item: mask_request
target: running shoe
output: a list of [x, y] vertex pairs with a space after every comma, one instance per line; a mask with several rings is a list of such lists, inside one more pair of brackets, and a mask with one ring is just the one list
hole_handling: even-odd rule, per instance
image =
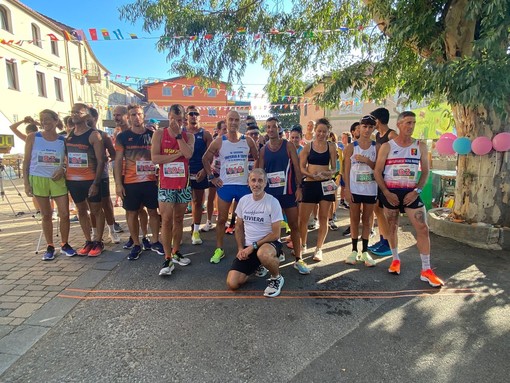
[[294, 248], [293, 242], [291, 241], [287, 241], [286, 244], [287, 248], [292, 249]]
[[376, 234], [375, 230], [373, 229], [372, 228], [369, 236], [369, 238], [373, 238]]
[[215, 225], [214, 225], [208, 220], [200, 230], [202, 232], [207, 232], [213, 229], [214, 229]]
[[362, 252], [362, 253], [359, 259], [360, 259], [360, 261], [364, 262], [365, 266], [369, 267], [373, 267], [376, 266], [376, 261], [372, 258], [368, 252]]
[[375, 250], [376, 250], [384, 243], [381, 241], [379, 241], [374, 244], [370, 246], [368, 246], [368, 250], [372, 252]]
[[202, 239], [201, 239], [199, 231], [193, 231], [192, 234], [192, 245], [199, 245], [203, 243]]
[[333, 213], [332, 218], [332, 219], [334, 222], [338, 221], [338, 219], [336, 213]]
[[52, 216], [52, 220], [57, 220], [58, 218], [58, 213], [55, 211], [53, 211]]
[[314, 230], [318, 229], [318, 220], [314, 218], [313, 218], [308, 225], [308, 230]]
[[281, 249], [279, 256], [279, 261], [280, 263], [285, 262], [285, 254]]
[[142, 252], [142, 247], [139, 245], [134, 245], [131, 249], [130, 253], [128, 254], [127, 259], [131, 261], [137, 260]]
[[172, 272], [175, 268], [175, 267], [171, 259], [165, 259], [164, 263], [163, 263], [162, 267], [159, 272], [159, 276], [168, 276], [172, 274]]
[[303, 259], [300, 259], [296, 261], [293, 266], [300, 274], [305, 275], [310, 274], [310, 270], [307, 266]]
[[315, 261], [319, 262], [323, 260], [323, 256], [322, 251], [320, 248], [316, 248], [314, 255], [312, 259]]
[[182, 255], [179, 251], [177, 251], [173, 254], [172, 255], [172, 261], [174, 264], [178, 264], [181, 266], [186, 266], [190, 264], [191, 262], [192, 261], [188, 258], [183, 256]]
[[86, 241], [82, 249], [78, 250], [77, 253], [80, 256], [87, 256], [94, 246], [93, 242], [89, 241]]
[[259, 266], [254, 273], [256, 277], [258, 277], [262, 278], [266, 276], [268, 272], [268, 271], [263, 265], [259, 265]]
[[349, 209], [349, 205], [344, 201], [346, 200], [341, 200], [339, 204], [340, 207], [345, 209]]
[[284, 279], [282, 275], [280, 275], [276, 278], [271, 278], [267, 281], [269, 281], [268, 285], [264, 291], [264, 296], [269, 297], [276, 297], [279, 295], [284, 284]]
[[328, 223], [329, 227], [330, 230], [334, 231], [338, 230], [338, 226], [335, 223], [333, 219], [330, 219]]
[[235, 231], [235, 223], [234, 225], [230, 225], [225, 229], [225, 233], [229, 235], [234, 235]]
[[42, 259], [43, 261], [47, 261], [54, 260], [55, 258], [55, 250], [54, 246], [49, 245], [47, 248], [46, 252], [43, 254]]
[[123, 228], [121, 227], [119, 223], [115, 222], [114, 221], [113, 227], [114, 225], [114, 232], [116, 233], [120, 233], [124, 232]]
[[388, 270], [389, 273], [395, 274], [399, 275], [400, 273], [400, 268], [401, 264], [400, 260], [393, 260]]
[[221, 248], [217, 248], [214, 253], [212, 257], [210, 259], [210, 263], [218, 264], [225, 255], [223, 250]]
[[385, 243], [384, 243], [375, 250], [372, 251], [372, 253], [378, 256], [387, 256], [392, 255], [392, 253], [390, 247]]
[[70, 223], [72, 223], [79, 222], [79, 219], [77, 215], [75, 215], [71, 218], [70, 219]]
[[431, 269], [421, 270], [420, 279], [423, 281], [427, 282], [433, 287], [439, 287], [444, 285], [444, 281], [437, 277], [434, 272]]
[[350, 227], [349, 225], [346, 230], [343, 231], [342, 236], [346, 237], [350, 237], [351, 236], [351, 232]]
[[133, 246], [134, 242], [132, 238], [130, 236], [128, 240], [123, 246], [124, 249], [129, 249]]
[[112, 243], [116, 244], [120, 243], [120, 235], [114, 231], [110, 232], [109, 236]]
[[347, 264], [354, 265], [357, 263], [358, 259], [358, 252], [356, 251], [352, 251], [350, 255], [346, 258], [345, 263]]
[[162, 256], [165, 255], [163, 245], [162, 246], [161, 242], [158, 241], [153, 243], [152, 242], [151, 249], [152, 251], [157, 253], [157, 254]]
[[66, 243], [62, 246], [61, 247], [61, 252], [65, 255], [69, 257], [72, 257], [78, 254], [77, 253], [68, 243]]
[[89, 251], [88, 256], [91, 257], [96, 257], [100, 255], [104, 250], [104, 243], [101, 241], [95, 241], [91, 250]]
[[301, 246], [301, 255], [303, 255], [308, 251], [307, 246], [306, 244], [305, 244]]
[[144, 251], [147, 250], [151, 250], [152, 246], [151, 242], [150, 241], [147, 237], [143, 237], [142, 240], [142, 248]]

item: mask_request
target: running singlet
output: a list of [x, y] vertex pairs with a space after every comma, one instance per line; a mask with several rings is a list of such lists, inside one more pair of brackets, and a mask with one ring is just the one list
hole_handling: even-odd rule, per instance
[[371, 196], [377, 196], [377, 185], [375, 181], [373, 170], [366, 163], [357, 161], [355, 158], [356, 155], [362, 155], [374, 162], [376, 161], [376, 142], [372, 140], [369, 149], [362, 149], [357, 141], [353, 142], [354, 148], [351, 158], [350, 181], [350, 190], [352, 194]]
[[388, 129], [388, 131], [382, 136], [381, 137], [378, 131], [376, 134], [376, 143], [380, 145], [389, 141], [389, 134], [395, 130], [391, 129]]
[[[189, 160], [182, 156], [172, 162], [163, 164], [160, 165], [160, 188], [165, 189], [171, 189], [175, 190], [179, 189], [183, 189], [189, 186]], [[179, 152], [179, 145], [176, 139], [170, 135], [167, 127], [163, 131], [163, 135], [161, 143], [160, 154], [172, 155]], [[187, 133], [184, 130], [181, 135], [186, 143], [188, 140]]]
[[66, 175], [66, 180], [77, 181], [89, 181], [94, 180], [96, 175], [97, 161], [93, 147], [89, 141], [90, 134], [96, 130], [91, 128], [81, 135], [75, 135], [74, 128], [69, 134], [65, 142], [67, 154], [68, 165]]
[[310, 145], [310, 151], [308, 157], [308, 164], [319, 165], [329, 165], [330, 161], [329, 144], [327, 145], [327, 149], [326, 151], [321, 153], [317, 152], [313, 149], [313, 141]]
[[241, 136], [239, 142], [233, 143], [228, 140], [226, 135], [222, 135], [222, 145], [219, 151], [219, 155], [218, 155], [221, 166], [220, 171], [220, 178], [224, 185], [247, 185], [248, 175], [248, 155], [250, 151], [248, 144], [244, 135]]
[[388, 189], [413, 189], [416, 187], [418, 180], [418, 173], [421, 155], [419, 145], [419, 141], [415, 140], [409, 147], [401, 147], [396, 144], [394, 140], [389, 140], [390, 149], [385, 163], [384, 174], [384, 178], [385, 184]]
[[264, 150], [264, 170], [266, 170], [268, 182], [265, 191], [273, 196], [295, 194], [296, 186], [295, 179], [295, 175], [293, 170], [293, 166], [288, 154], [287, 147], [288, 141], [283, 140], [280, 148], [276, 151], [272, 151], [269, 147], [269, 143], [266, 144]]
[[43, 137], [41, 132], [36, 132], [31, 155], [29, 174], [31, 175], [48, 178], [52, 177], [56, 169], [63, 165], [65, 153], [65, 137], [58, 135], [56, 140], [52, 141], [48, 141]]
[[131, 130], [127, 130], [119, 134], [116, 139], [116, 150], [124, 148], [123, 179], [123, 183], [128, 184], [153, 181], [156, 181], [155, 167], [151, 160], [151, 143], [153, 132], [147, 129], [143, 134], [139, 134], [135, 133]]
[[197, 133], [194, 133], [195, 141], [193, 154], [189, 161], [189, 171], [191, 177], [195, 176], [199, 171], [203, 169], [202, 157], [205, 153], [207, 148], [206, 143], [204, 139], [204, 129], [200, 128]]

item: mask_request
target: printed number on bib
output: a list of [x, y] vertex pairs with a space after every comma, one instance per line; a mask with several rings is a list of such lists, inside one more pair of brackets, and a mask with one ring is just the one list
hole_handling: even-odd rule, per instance
[[366, 183], [376, 181], [372, 172], [358, 172], [356, 175], [356, 182], [361, 183]]
[[88, 157], [87, 153], [68, 153], [68, 166], [72, 168], [84, 168], [88, 167]]
[[285, 182], [286, 180], [284, 171], [280, 171], [276, 172], [268, 173], [267, 176], [270, 189], [271, 188], [273, 188], [285, 186]]
[[60, 166], [61, 162], [60, 156], [55, 152], [53, 151], [47, 151], [41, 150], [43, 151], [38, 151], [37, 160], [38, 163], [43, 165], [46, 166]]
[[226, 177], [229, 178], [241, 177], [245, 175], [244, 161], [231, 161], [226, 164], [225, 172], [226, 170]]
[[154, 174], [155, 170], [155, 167], [152, 161], [145, 161], [139, 160], [141, 161], [136, 161], [136, 174], [139, 175], [143, 175]]
[[321, 182], [322, 189], [323, 193], [323, 195], [328, 195], [335, 194], [336, 192], [337, 187], [336, 183], [332, 180], [327, 180], [329, 181], [325, 181]]
[[173, 178], [181, 178], [185, 177], [185, 167], [183, 162], [170, 162], [172, 163], [167, 163], [163, 165], [163, 173], [164, 177]]

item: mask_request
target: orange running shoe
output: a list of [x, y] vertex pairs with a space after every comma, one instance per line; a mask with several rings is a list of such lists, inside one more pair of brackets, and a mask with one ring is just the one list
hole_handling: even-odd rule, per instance
[[400, 273], [400, 264], [401, 264], [400, 260], [393, 260], [388, 270], [389, 273], [395, 274], [399, 275]]
[[421, 270], [420, 279], [423, 281], [427, 282], [433, 287], [439, 287], [444, 285], [444, 282], [438, 277], [435, 274], [431, 269]]

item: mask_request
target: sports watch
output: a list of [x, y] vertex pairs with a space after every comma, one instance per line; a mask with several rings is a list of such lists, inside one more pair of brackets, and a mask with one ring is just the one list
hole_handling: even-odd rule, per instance
[[182, 139], [182, 134], [180, 133], [176, 135], [175, 138], [176, 140], [181, 139]]
[[256, 250], [258, 249], [258, 246], [256, 241], [252, 243], [253, 249]]
[[421, 188], [415, 188], [414, 191], [415, 191], [419, 194], [421, 194], [422, 190]]

